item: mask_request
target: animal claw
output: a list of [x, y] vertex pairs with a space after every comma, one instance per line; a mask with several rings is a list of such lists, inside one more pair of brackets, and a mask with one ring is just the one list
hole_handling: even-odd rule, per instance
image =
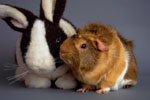
[[109, 90], [107, 89], [100, 89], [96, 91], [96, 93], [101, 94], [105, 94], [109, 93]]

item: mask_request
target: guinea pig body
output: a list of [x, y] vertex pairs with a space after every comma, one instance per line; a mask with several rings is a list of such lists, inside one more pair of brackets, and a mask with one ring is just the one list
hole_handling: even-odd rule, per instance
[[75, 77], [80, 81], [81, 81], [82, 85], [83, 88], [78, 90], [80, 92], [85, 92], [92, 89], [97, 89], [96, 93], [107, 93], [111, 90], [117, 90], [120, 88], [124, 87], [128, 87], [136, 84], [137, 82], [137, 76], [138, 72], [137, 67], [136, 60], [133, 53], [133, 45], [132, 41], [128, 41], [121, 37], [115, 29], [109, 26], [103, 25], [104, 24], [91, 23], [93, 24], [89, 24], [84, 28], [86, 29], [80, 29], [78, 30], [78, 34], [73, 36], [69, 38], [61, 45], [60, 54], [62, 59], [70, 66]]

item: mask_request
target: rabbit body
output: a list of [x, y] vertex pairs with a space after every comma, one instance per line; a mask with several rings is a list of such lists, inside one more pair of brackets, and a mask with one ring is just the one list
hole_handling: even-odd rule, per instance
[[[63, 65], [63, 62], [60, 60], [59, 55], [59, 51], [61, 43], [68, 37], [73, 35], [76, 34], [76, 30], [74, 26], [68, 21], [62, 17], [65, 8], [66, 0], [41, 0], [40, 11], [40, 17], [39, 17], [35, 15], [31, 12], [22, 8], [17, 7], [10, 5], [0, 4], [0, 18], [4, 20], [11, 28], [21, 33], [17, 41], [16, 50], [16, 60], [19, 67], [16, 70], [16, 75], [21, 75], [24, 77], [20, 77], [15, 80], [17, 80], [24, 81], [27, 87], [32, 88], [47, 88], [51, 86], [51, 80], [56, 80], [55, 84], [59, 88], [66, 89], [70, 89], [75, 88], [77, 84], [73, 76], [67, 72], [69, 69], [67, 65]], [[64, 83], [63, 85], [60, 83]]]

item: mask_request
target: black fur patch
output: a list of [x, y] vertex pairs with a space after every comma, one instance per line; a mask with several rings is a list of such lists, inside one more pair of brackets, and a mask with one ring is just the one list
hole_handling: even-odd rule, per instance
[[4, 22], [5, 20], [6, 22], [11, 28], [15, 30], [23, 33], [23, 37], [22, 38], [20, 47], [22, 52], [22, 55], [25, 62], [25, 57], [24, 59], [25, 54], [27, 51], [28, 46], [30, 42], [31, 32], [31, 28], [32, 28], [34, 23], [37, 18], [38, 20], [38, 17], [34, 15], [34, 14], [29, 11], [25, 10], [25, 9], [9, 5], [6, 5], [16, 9], [24, 14], [24, 16], [26, 16], [28, 23], [28, 25], [26, 29], [15, 27], [11, 22], [12, 18], [10, 17], [4, 18]]
[[[49, 48], [50, 51], [52, 55], [55, 59], [59, 58], [59, 54], [60, 46], [62, 43], [67, 37], [64, 32], [59, 26], [55, 24], [50, 22], [51, 21], [45, 20], [46, 34], [46, 38]], [[59, 62], [58, 64], [56, 60], [56, 66], [63, 64]], [[59, 42], [56, 40], [59, 39]]]
[[55, 24], [59, 24], [60, 19], [61, 19], [65, 8], [66, 2], [66, 0], [56, 0], [56, 3], [54, 13], [53, 19]]
[[40, 19], [42, 19], [42, 20], [46, 19], [42, 5], [42, 0], [41, 0], [40, 7]]

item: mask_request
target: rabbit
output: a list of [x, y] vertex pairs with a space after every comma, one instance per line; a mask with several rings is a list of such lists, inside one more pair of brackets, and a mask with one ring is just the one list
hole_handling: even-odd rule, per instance
[[[4, 4], [0, 4], [0, 18], [4, 20], [11, 28], [21, 33], [17, 41], [16, 48], [16, 56], [15, 54], [17, 65], [19, 66], [16, 70], [17, 81], [24, 81], [26, 86], [29, 88], [47, 88], [51, 87], [51, 80], [56, 80], [55, 84], [57, 88], [67, 89], [71, 89], [76, 87], [76, 81], [70, 72], [70, 75], [68, 71], [69, 69], [67, 65], [66, 65], [61, 61], [60, 62], [59, 54], [60, 45], [66, 38], [76, 34], [76, 30], [75, 26], [65, 19], [62, 16], [65, 8], [66, 0], [41, 0], [40, 9], [40, 17], [39, 17], [35, 15], [31, 12], [22, 8], [17, 7], [10, 5]], [[59, 61], [60, 63], [56, 63]], [[22, 77], [17, 77], [20, 76]]]
[[133, 53], [133, 42], [125, 39], [117, 32], [117, 30], [110, 26], [98, 23], [90, 23], [86, 25], [84, 29], [80, 28], [77, 30], [77, 34], [70, 37], [64, 41], [60, 47], [60, 56], [63, 61], [71, 68], [72, 72], [76, 79], [80, 81], [81, 83], [82, 88], [81, 88], [76, 91], [81, 92], [86, 92], [89, 90], [95, 90], [97, 94], [98, 93], [107, 93], [112, 90], [117, 90], [120, 88], [127, 88], [131, 86], [136, 85], [137, 81], [138, 69], [135, 57]]

